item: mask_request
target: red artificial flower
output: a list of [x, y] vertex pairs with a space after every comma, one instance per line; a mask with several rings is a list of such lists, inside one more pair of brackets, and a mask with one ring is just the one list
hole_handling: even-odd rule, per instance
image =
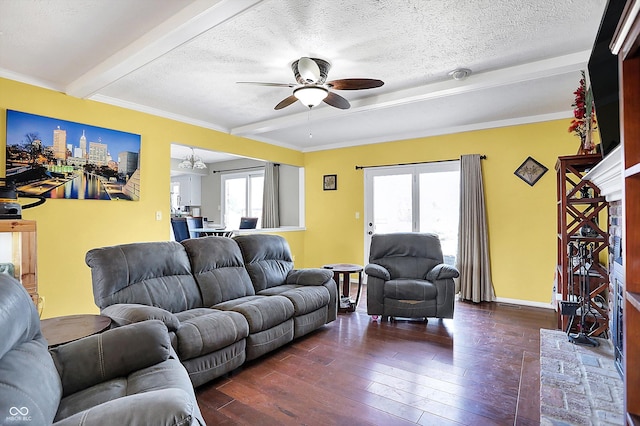
[[572, 105], [574, 118], [571, 122], [568, 131], [573, 132], [582, 139], [584, 138], [589, 130], [595, 128], [595, 116], [593, 113], [593, 107], [590, 119], [592, 126], [588, 126], [589, 122], [588, 123], [586, 104], [586, 81], [584, 71], [582, 71], [582, 77], [579, 82], [579, 87], [572, 93], [575, 95], [574, 102]]

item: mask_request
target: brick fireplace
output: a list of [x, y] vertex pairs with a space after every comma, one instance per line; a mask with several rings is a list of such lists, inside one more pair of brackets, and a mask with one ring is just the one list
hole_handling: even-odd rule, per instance
[[606, 199], [609, 204], [608, 230], [609, 234], [608, 261], [609, 283], [609, 295], [608, 299], [610, 336], [614, 349], [615, 363], [619, 373], [623, 377], [623, 339], [624, 271], [622, 263], [623, 231], [623, 217], [622, 192], [623, 184], [621, 151], [619, 147], [614, 150], [582, 178], [589, 180], [599, 187], [601, 193]]

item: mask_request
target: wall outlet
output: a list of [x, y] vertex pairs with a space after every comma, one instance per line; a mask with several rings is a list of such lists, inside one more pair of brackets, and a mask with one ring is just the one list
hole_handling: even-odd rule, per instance
[[156, 221], [161, 221], [162, 219], [162, 213], [161, 211], [157, 211], [155, 215]]
[[360, 217], [360, 212], [355, 212], [355, 219], [359, 219]]

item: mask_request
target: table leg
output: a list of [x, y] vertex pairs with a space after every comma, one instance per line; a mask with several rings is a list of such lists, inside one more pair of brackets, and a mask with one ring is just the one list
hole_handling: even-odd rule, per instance
[[362, 282], [362, 271], [358, 272], [358, 284], [357, 295], [355, 303], [355, 307], [357, 307], [359, 300], [361, 292]]
[[342, 273], [343, 277], [343, 296], [348, 297], [349, 297], [350, 293], [350, 282], [349, 278], [350, 274], [348, 272], [344, 272]]

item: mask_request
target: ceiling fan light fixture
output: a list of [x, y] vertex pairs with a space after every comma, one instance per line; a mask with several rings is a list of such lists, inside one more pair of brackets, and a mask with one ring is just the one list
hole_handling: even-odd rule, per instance
[[305, 105], [311, 108], [321, 103], [329, 94], [328, 90], [322, 87], [318, 86], [305, 86], [294, 90], [293, 95]]

